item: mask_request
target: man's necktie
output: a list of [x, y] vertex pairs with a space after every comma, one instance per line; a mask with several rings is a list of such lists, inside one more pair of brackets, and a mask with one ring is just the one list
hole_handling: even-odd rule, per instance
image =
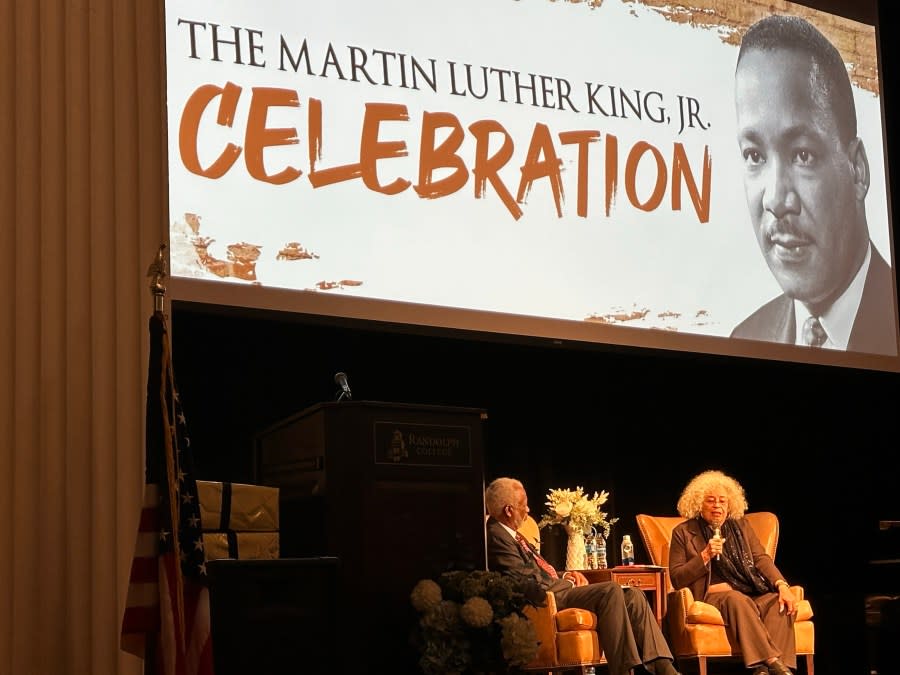
[[550, 576], [555, 579], [559, 578], [558, 574], [551, 564], [547, 561], [535, 550], [529, 545], [527, 541], [521, 533], [517, 532], [516, 535], [516, 540], [523, 549], [533, 556], [537, 564]]
[[802, 330], [802, 336], [804, 343], [810, 346], [817, 347], [822, 346], [827, 339], [827, 334], [819, 321], [816, 317], [811, 316], [805, 320]]

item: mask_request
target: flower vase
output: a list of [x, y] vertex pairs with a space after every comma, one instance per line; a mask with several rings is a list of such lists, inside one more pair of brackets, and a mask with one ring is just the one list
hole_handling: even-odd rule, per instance
[[581, 570], [585, 569], [586, 561], [586, 548], [584, 535], [580, 528], [565, 527], [568, 537], [566, 555], [566, 570]]

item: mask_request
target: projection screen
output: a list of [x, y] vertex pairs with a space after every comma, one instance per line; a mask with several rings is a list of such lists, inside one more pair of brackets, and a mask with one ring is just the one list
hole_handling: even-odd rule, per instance
[[[787, 2], [614, 0], [571, 2], [544, 0], [395, 0], [300, 3], [287, 0], [165, 0], [166, 25], [170, 290], [173, 299], [451, 331], [467, 331], [560, 344], [608, 344], [898, 371], [898, 324], [880, 76], [874, 27]], [[795, 46], [788, 52], [812, 94], [781, 91], [756, 72], [744, 91], [735, 81], [739, 46], [750, 25], [773, 12], [802, 17], [835, 46], [850, 81], [857, 137], [835, 139], [835, 89]], [[818, 314], [828, 335], [823, 349], [801, 345], [809, 314]]]

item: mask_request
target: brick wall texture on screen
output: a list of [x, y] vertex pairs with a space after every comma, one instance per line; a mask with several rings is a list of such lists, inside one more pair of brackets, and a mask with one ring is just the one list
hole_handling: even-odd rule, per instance
[[[730, 44], [738, 45], [744, 32], [752, 23], [770, 14], [789, 13], [798, 15], [809, 20], [837, 47], [848, 67], [851, 81], [861, 88], [879, 95], [874, 28], [854, 21], [781, 0], [694, 0], [690, 2], [679, 2], [671, 0], [623, 0], [650, 7], [671, 21], [709, 28], [724, 28], [723, 41]], [[589, 5], [600, 6], [603, 0], [590, 0]]]

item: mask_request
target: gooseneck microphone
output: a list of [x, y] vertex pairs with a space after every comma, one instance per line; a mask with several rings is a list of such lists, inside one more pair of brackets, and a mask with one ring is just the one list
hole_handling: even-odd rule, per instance
[[339, 401], [344, 398], [349, 400], [352, 399], [352, 394], [348, 382], [346, 373], [342, 372], [335, 373], [334, 379], [335, 383], [341, 388], [336, 399]]

